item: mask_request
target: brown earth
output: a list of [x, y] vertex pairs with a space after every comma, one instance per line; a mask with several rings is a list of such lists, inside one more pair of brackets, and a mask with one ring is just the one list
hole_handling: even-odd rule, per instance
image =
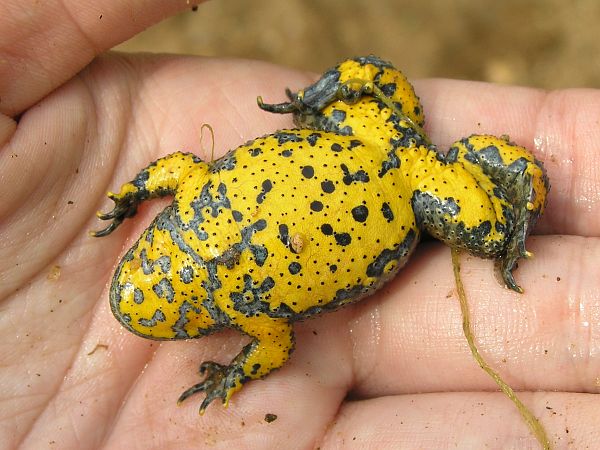
[[557, 0], [475, 0], [417, 2], [400, 0], [214, 0], [199, 6], [196, 12], [188, 11], [157, 25], [116, 48], [125, 51], [141, 51], [246, 57], [318, 72], [347, 57], [372, 53], [391, 61], [410, 77], [446, 77], [488, 81], [550, 88], [586, 86], [600, 88], [600, 2], [596, 0], [579, 0], [572, 2]]

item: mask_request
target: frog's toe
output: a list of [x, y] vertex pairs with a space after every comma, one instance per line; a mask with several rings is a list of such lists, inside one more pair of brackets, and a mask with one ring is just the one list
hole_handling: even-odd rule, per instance
[[519, 293], [523, 293], [523, 290], [516, 282], [514, 278], [513, 271], [516, 267], [518, 257], [506, 257], [500, 261], [498, 269], [503, 280], [506, 286], [506, 287]]
[[528, 251], [525, 247], [526, 232], [521, 233], [523, 234], [517, 234], [509, 243], [503, 257], [498, 260], [498, 264], [500, 272], [506, 286], [511, 289], [522, 294], [523, 289], [516, 283], [513, 274], [514, 269], [517, 268], [518, 259], [530, 259], [533, 257], [533, 253]]
[[97, 217], [102, 220], [113, 220], [106, 228], [96, 231], [92, 231], [90, 234], [94, 237], [100, 237], [105, 236], [113, 232], [123, 221], [126, 218], [132, 217], [136, 214], [138, 201], [133, 196], [129, 195], [120, 196], [120, 195], [109, 192], [108, 197], [116, 203], [112, 210], [106, 213], [98, 212]]
[[235, 389], [233, 387], [229, 375], [231, 371], [229, 366], [225, 366], [211, 361], [207, 361], [202, 363], [199, 370], [201, 375], [206, 375], [206, 378], [201, 382], [196, 384], [185, 391], [181, 394], [177, 402], [179, 404], [191, 396], [197, 393], [204, 392], [206, 396], [201, 405], [199, 411], [202, 415], [210, 403], [217, 398], [221, 398], [224, 405], [226, 405], [229, 398]]
[[[93, 237], [102, 237], [108, 235], [114, 231], [120, 224], [123, 220], [124, 219], [115, 219], [106, 227], [100, 230], [94, 231], [90, 231], [90, 235]], [[100, 213], [98, 216], [100, 217]]]

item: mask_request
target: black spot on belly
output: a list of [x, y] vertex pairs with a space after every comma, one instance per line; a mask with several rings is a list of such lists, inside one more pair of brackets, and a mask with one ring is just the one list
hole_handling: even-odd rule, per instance
[[334, 236], [335, 239], [337, 244], [342, 246], [346, 246], [350, 244], [352, 239], [351, 238], [350, 234], [343, 232], [345, 233], [335, 233]]
[[289, 264], [288, 269], [290, 273], [294, 275], [300, 272], [302, 267], [301, 266], [298, 262], [293, 262]]
[[338, 265], [333, 264], [331, 265], [330, 265], [329, 269], [331, 273], [335, 273], [336, 272], [338, 267], [336, 266]]
[[309, 144], [314, 147], [316, 144], [321, 135], [320, 133], [311, 133], [306, 139]]
[[266, 194], [272, 190], [272, 185], [273, 187], [271, 180], [267, 179], [268, 180], [264, 180], [261, 186], [262, 188], [261, 192], [258, 195], [256, 200], [258, 204], [260, 204], [264, 201]]
[[394, 220], [394, 216], [393, 212], [390, 207], [390, 205], [386, 202], [384, 202], [382, 206], [381, 211], [383, 216], [387, 221], [388, 223]]
[[262, 219], [260, 219], [252, 225], [246, 228], [252, 228], [253, 231], [261, 231], [265, 229], [267, 225], [267, 224], [266, 220]]
[[304, 139], [300, 136], [294, 133], [288, 132], [281, 132], [281, 131], [273, 134], [273, 135], [278, 141], [278, 145], [282, 145], [288, 142], [302, 142], [303, 140]]
[[355, 173], [351, 173], [349, 169], [345, 164], [341, 164], [340, 167], [344, 173], [343, 180], [344, 184], [349, 185], [355, 182], [361, 182], [365, 183], [370, 181], [369, 175], [363, 170], [359, 170]]
[[293, 153], [293, 151], [289, 149], [288, 149], [281, 151], [281, 156], [286, 157], [291, 157]]
[[278, 237], [281, 242], [286, 246], [288, 246], [289, 242], [289, 231], [288, 226], [284, 224], [280, 224], [278, 229], [279, 231]]
[[361, 141], [356, 139], [352, 139], [348, 147], [349, 149], [353, 149], [355, 147], [363, 145]]
[[248, 150], [249, 154], [253, 157], [260, 156], [258, 155], [262, 154], [262, 149], [257, 147], [258, 148], [253, 148]]
[[355, 221], [362, 223], [366, 221], [369, 213], [368, 208], [364, 205], [359, 205], [351, 210], [351, 213]]
[[329, 224], [324, 224], [321, 226], [321, 230], [324, 235], [332, 235], [333, 233], [333, 229], [331, 225]]
[[321, 182], [321, 187], [324, 192], [327, 193], [333, 193], [335, 190], [335, 186], [333, 182], [329, 180], [328, 180]]
[[304, 177], [309, 179], [313, 177], [314, 175], [314, 169], [312, 166], [308, 165], [302, 168], [302, 174]]
[[[205, 221], [205, 214], [208, 213], [214, 218], [224, 211], [231, 208], [230, 202], [227, 196], [227, 188], [224, 183], [220, 183], [217, 188], [217, 192], [213, 196], [212, 188], [213, 186], [212, 181], [209, 181], [202, 187], [200, 195], [191, 202], [191, 206], [194, 211], [194, 216], [190, 222], [190, 227], [198, 234], [200, 234], [199, 225]], [[203, 238], [199, 236], [201, 240]]]
[[249, 247], [251, 252], [252, 252], [255, 259], [256, 263], [259, 267], [263, 266], [268, 256], [268, 252], [266, 248], [263, 246], [255, 245], [253, 245]]
[[310, 205], [310, 209], [313, 211], [318, 212], [322, 211], [323, 207], [323, 204], [319, 201], [312, 201]]
[[381, 168], [378, 173], [378, 177], [381, 178], [392, 169], [396, 169], [400, 167], [400, 159], [396, 153], [396, 149], [393, 149], [388, 152], [388, 158], [382, 162]]
[[344, 149], [342, 147], [339, 143], [335, 143], [331, 145], [331, 150], [335, 152], [340, 152]]

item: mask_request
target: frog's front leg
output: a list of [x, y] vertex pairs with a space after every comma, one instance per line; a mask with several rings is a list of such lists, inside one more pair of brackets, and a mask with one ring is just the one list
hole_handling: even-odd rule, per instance
[[289, 358], [294, 346], [292, 326], [286, 319], [272, 318], [263, 313], [258, 313], [247, 317], [242, 315], [233, 325], [253, 338], [252, 342], [245, 346], [239, 354], [227, 365], [223, 365], [210, 361], [203, 362], [200, 367], [200, 374], [206, 376], [204, 380], [188, 389], [179, 397], [178, 404], [196, 393], [205, 392], [206, 396], [200, 407], [200, 414], [203, 414], [208, 405], [216, 398], [221, 398], [224, 405], [227, 406], [229, 400], [234, 393], [241, 389], [242, 385], [248, 381], [265, 377], [272, 371], [281, 367]]
[[122, 185], [119, 193], [108, 192], [108, 197], [116, 203], [114, 207], [109, 213], [98, 213], [98, 217], [102, 220], [113, 220], [110, 224], [102, 230], [91, 232], [92, 236], [97, 237], [106, 236], [115, 230], [125, 218], [133, 217], [137, 211], [137, 207], [143, 200], [174, 194], [177, 187], [189, 172], [200, 165], [207, 164], [195, 155], [188, 153], [177, 152], [157, 160], [138, 173], [133, 180]]
[[471, 173], [481, 187], [485, 189], [496, 208], [498, 217], [512, 215], [511, 224], [507, 230], [506, 243], [501, 253], [493, 256], [498, 262], [503, 279], [508, 287], [519, 292], [523, 291], [515, 282], [512, 272], [519, 258], [529, 258], [532, 254], [525, 249], [525, 240], [545, 208], [549, 187], [549, 182], [542, 164], [525, 148], [511, 143], [508, 139], [487, 135], [473, 135], [459, 141], [452, 145], [446, 157], [448, 164], [458, 163]]

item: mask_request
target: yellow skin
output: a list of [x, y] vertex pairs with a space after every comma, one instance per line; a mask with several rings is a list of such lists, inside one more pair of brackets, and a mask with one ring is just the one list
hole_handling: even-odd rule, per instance
[[95, 236], [110, 234], [125, 218], [133, 216], [140, 201], [164, 195], [174, 195], [174, 202], [162, 211], [118, 265], [110, 291], [111, 309], [118, 320], [131, 332], [150, 339], [188, 339], [208, 334], [224, 327], [236, 328], [253, 338], [228, 366], [205, 361], [199, 369], [207, 378], [183, 393], [180, 401], [197, 392], [207, 393], [200, 409], [201, 413], [215, 397], [225, 402], [249, 380], [264, 377], [287, 362], [294, 345], [292, 322], [351, 303], [375, 291], [407, 262], [423, 232], [479, 256], [496, 259], [507, 287], [520, 291], [511, 274], [518, 258], [530, 256], [523, 243], [544, 208], [549, 184], [541, 164], [525, 149], [495, 136], [472, 136], [455, 143], [446, 154], [439, 152], [423, 134], [424, 113], [414, 90], [401, 72], [373, 56], [348, 60], [324, 74], [318, 82], [295, 94], [287, 92], [291, 102], [275, 105], [258, 104], [268, 112], [293, 113], [298, 129], [284, 130], [250, 141], [210, 164], [191, 154], [175, 153], [153, 163], [109, 197], [115, 201], [114, 210], [99, 217], [113, 222]]

